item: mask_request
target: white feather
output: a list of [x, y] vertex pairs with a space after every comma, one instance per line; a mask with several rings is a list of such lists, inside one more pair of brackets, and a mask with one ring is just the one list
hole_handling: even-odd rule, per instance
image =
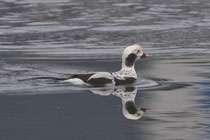
[[121, 69], [120, 71], [112, 73], [112, 75], [116, 78], [120, 80], [124, 80], [128, 77], [132, 77], [136, 79], [137, 77], [137, 75], [134, 69], [130, 68], [123, 68], [125, 69]]
[[[128, 54], [135, 53], [136, 54], [138, 59], [143, 55], [143, 52], [141, 46], [137, 45], [133, 45], [126, 47], [123, 52], [122, 57], [122, 68], [127, 67], [125, 64], [125, 61], [128, 56], [130, 55]], [[140, 50], [140, 53], [137, 54], [137, 50]]]
[[89, 81], [91, 79], [104, 78], [108, 79], [113, 80], [113, 75], [112, 77], [111, 73], [105, 72], [97, 72], [97, 73], [91, 76], [88, 80]]
[[64, 80], [64, 82], [70, 82], [75, 85], [84, 85], [85, 84], [81, 79], [77, 78], [74, 78], [70, 79]]

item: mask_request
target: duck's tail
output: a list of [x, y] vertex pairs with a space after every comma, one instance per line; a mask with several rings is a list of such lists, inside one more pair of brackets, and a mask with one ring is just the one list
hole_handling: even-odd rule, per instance
[[65, 78], [51, 77], [31, 77], [33, 78], [21, 79], [17, 81], [22, 81], [35, 80], [43, 80], [41, 79], [45, 80], [48, 80], [61, 81], [69, 79], [71, 77]]

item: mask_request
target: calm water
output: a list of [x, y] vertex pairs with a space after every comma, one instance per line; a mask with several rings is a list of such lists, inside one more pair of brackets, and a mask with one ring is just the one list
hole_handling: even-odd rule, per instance
[[[2, 0], [0, 4], [0, 129], [0, 140], [21, 140], [25, 139], [36, 140], [71, 140], [85, 140], [89, 139], [112, 140], [120, 139], [125, 140], [173, 140], [177, 139], [184, 140], [208, 140], [210, 136], [210, 62], [210, 0], [117, 0], [113, 1], [105, 0], [24, 0]], [[126, 87], [106, 88], [91, 88], [74, 86], [68, 83], [62, 83], [47, 79], [37, 80], [22, 80], [30, 78], [46, 76], [53, 77], [66, 77], [75, 73], [86, 73], [96, 71], [116, 71], [120, 69], [121, 63], [121, 53], [125, 46], [137, 43], [141, 45], [145, 51], [152, 56], [148, 59], [137, 61], [136, 68], [138, 75], [138, 82], [132, 86], [132, 91], [125, 91]], [[139, 120], [130, 120], [123, 112], [123, 102], [131, 99], [138, 108], [150, 108], [150, 112], [145, 112]]]

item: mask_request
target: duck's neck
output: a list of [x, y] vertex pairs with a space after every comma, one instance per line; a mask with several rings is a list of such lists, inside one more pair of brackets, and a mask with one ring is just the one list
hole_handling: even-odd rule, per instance
[[134, 65], [130, 67], [129, 67], [122, 63], [122, 68], [121, 69], [118, 73], [123, 76], [137, 78], [137, 75], [135, 70]]
[[135, 71], [135, 63], [131, 66], [127, 66], [124, 61], [122, 61], [122, 65], [121, 70], [128, 70]]
[[113, 73], [112, 74], [116, 79], [125, 80], [127, 78], [132, 78], [137, 79], [137, 75], [133, 64], [130, 68], [130, 66], [126, 66], [124, 62], [122, 62], [122, 66], [121, 70]]

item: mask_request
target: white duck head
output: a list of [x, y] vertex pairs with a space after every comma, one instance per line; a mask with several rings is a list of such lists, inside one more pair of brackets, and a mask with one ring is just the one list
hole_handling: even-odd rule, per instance
[[137, 60], [144, 57], [149, 57], [149, 55], [144, 53], [143, 53], [142, 49], [140, 45], [133, 45], [126, 47], [123, 52], [122, 57], [122, 68], [126, 67], [130, 68], [134, 68], [134, 67], [136, 60]]

